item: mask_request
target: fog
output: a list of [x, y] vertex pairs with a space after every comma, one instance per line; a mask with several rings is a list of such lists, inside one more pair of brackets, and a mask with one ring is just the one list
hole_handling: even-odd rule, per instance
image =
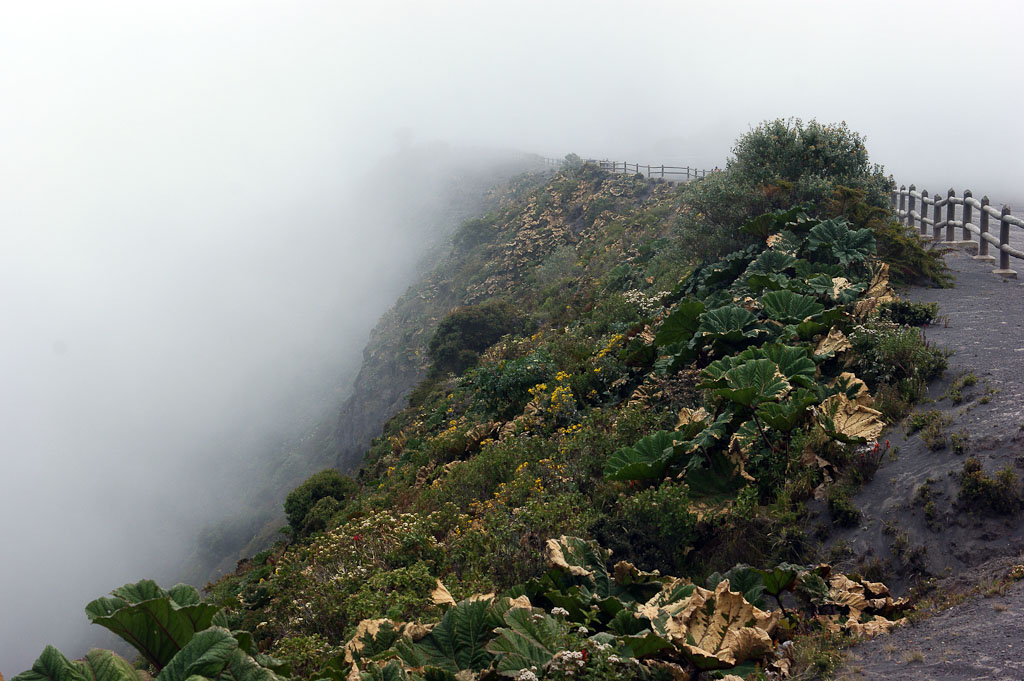
[[344, 393], [372, 323], [415, 274], [425, 243], [417, 228], [458, 221], [453, 182], [494, 172], [504, 150], [708, 167], [725, 165], [733, 139], [764, 119], [793, 116], [847, 124], [866, 136], [871, 156], [902, 182], [933, 190], [969, 187], [999, 203], [1024, 200], [1019, 42], [1024, 32], [1024, 7], [1006, 2], [947, 3], [835, 3], [525, 2], [104, 2], [3, 2], [0, 16], [0, 315], [0, 673], [10, 676], [28, 667], [48, 641], [75, 655], [101, 638], [85, 629], [84, 603], [130, 580], [181, 576], [199, 528], [228, 513], [246, 488], [251, 458], [325, 414]]

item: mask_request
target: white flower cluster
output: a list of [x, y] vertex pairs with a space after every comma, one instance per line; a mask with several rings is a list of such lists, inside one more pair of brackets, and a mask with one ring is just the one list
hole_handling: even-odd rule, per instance
[[550, 669], [560, 672], [566, 676], [573, 676], [577, 670], [585, 666], [586, 663], [582, 651], [574, 651], [564, 650], [556, 653], [549, 664]]
[[661, 310], [663, 306], [661, 301], [663, 297], [669, 293], [665, 291], [655, 293], [654, 295], [649, 297], [641, 291], [635, 289], [624, 291], [623, 296], [626, 302], [634, 306], [641, 312], [646, 315], [652, 315]]
[[551, 613], [554, 616], [568, 616], [569, 612], [564, 608], [556, 606], [556, 607], [552, 608]]
[[522, 669], [515, 677], [515, 681], [538, 681], [538, 677], [533, 671], [526, 669]]

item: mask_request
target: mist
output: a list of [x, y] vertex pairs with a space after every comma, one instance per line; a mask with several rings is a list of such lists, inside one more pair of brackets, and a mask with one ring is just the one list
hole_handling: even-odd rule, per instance
[[215, 3], [43, 2], [0, 6], [0, 313], [0, 541], [0, 672], [8, 676], [27, 668], [49, 641], [73, 655], [105, 639], [85, 623], [84, 603], [130, 580], [179, 578], [201, 527], [231, 514], [249, 491], [251, 462], [329, 413], [344, 395], [374, 320], [414, 278], [428, 242], [422, 230], [450, 228], [469, 213], [484, 181], [507, 171], [514, 151], [702, 167], [725, 166], [734, 139], [763, 120], [791, 116], [847, 124], [867, 137], [868, 151], [900, 182], [934, 190], [968, 187], [998, 204], [1024, 200], [1019, 41], [1024, 33], [1024, 8], [1010, 3], [942, 3], [815, 3], [407, 2], [372, 3], [224, 1]]

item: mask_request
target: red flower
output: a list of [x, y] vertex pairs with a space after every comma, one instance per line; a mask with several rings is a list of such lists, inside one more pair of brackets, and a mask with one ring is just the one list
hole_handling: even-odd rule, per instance
[[353, 541], [360, 541], [361, 539], [361, 535], [359, 534], [357, 534], [352, 537]]
[[588, 659], [588, 649], [584, 647], [581, 652], [582, 652], [582, 658], [585, 663]]

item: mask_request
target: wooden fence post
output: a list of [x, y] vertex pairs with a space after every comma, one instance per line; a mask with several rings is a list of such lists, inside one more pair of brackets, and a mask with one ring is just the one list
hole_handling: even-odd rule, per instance
[[962, 224], [961, 237], [959, 245], [970, 253], [972, 256], [978, 254], [978, 245], [973, 239], [973, 235], [967, 226], [971, 222], [972, 214], [972, 206], [967, 202], [972, 198], [972, 193], [969, 189], [965, 189], [963, 195], [962, 203], [963, 207], [961, 217]]
[[973, 237], [972, 232], [968, 229], [968, 225], [971, 221], [972, 217], [972, 207], [967, 200], [973, 196], [971, 190], [965, 189], [963, 193], [964, 204], [963, 202], [962, 220], [963, 224], [962, 229], [962, 240], [967, 241], [973, 241]]
[[955, 242], [954, 236], [955, 206], [954, 197], [955, 199], [955, 190], [951, 187], [947, 192], [946, 215], [946, 242]]
[[989, 254], [989, 243], [985, 238], [989, 232], [989, 215], [986, 209], [990, 203], [988, 196], [983, 196], [980, 202], [981, 206], [979, 213], [979, 253], [975, 258], [982, 261], [991, 262], [995, 262], [995, 257]]
[[915, 185], [911, 183], [908, 193], [907, 224], [911, 230], [915, 230], [914, 218], [912, 214], [915, 209], [915, 202], [916, 200], [912, 193], [917, 189]]
[[927, 200], [929, 195], [927, 190], [921, 190], [921, 214], [920, 233], [923, 239], [928, 239], [932, 238], [928, 235], [927, 228], [926, 219], [928, 215]]
[[1016, 278], [1017, 273], [1009, 268], [1009, 253], [1002, 249], [1003, 246], [1008, 246], [1009, 242], [1010, 224], [1007, 218], [1009, 217], [1011, 212], [1009, 207], [1004, 205], [1001, 212], [1000, 229], [1000, 244], [999, 269], [993, 270], [993, 273], [1009, 278]]
[[938, 242], [941, 238], [941, 206], [938, 193], [933, 196], [933, 241]]
[[905, 185], [901, 185], [899, 189], [899, 196], [898, 217], [900, 221], [904, 221], [905, 205], [906, 196], [905, 193]]

